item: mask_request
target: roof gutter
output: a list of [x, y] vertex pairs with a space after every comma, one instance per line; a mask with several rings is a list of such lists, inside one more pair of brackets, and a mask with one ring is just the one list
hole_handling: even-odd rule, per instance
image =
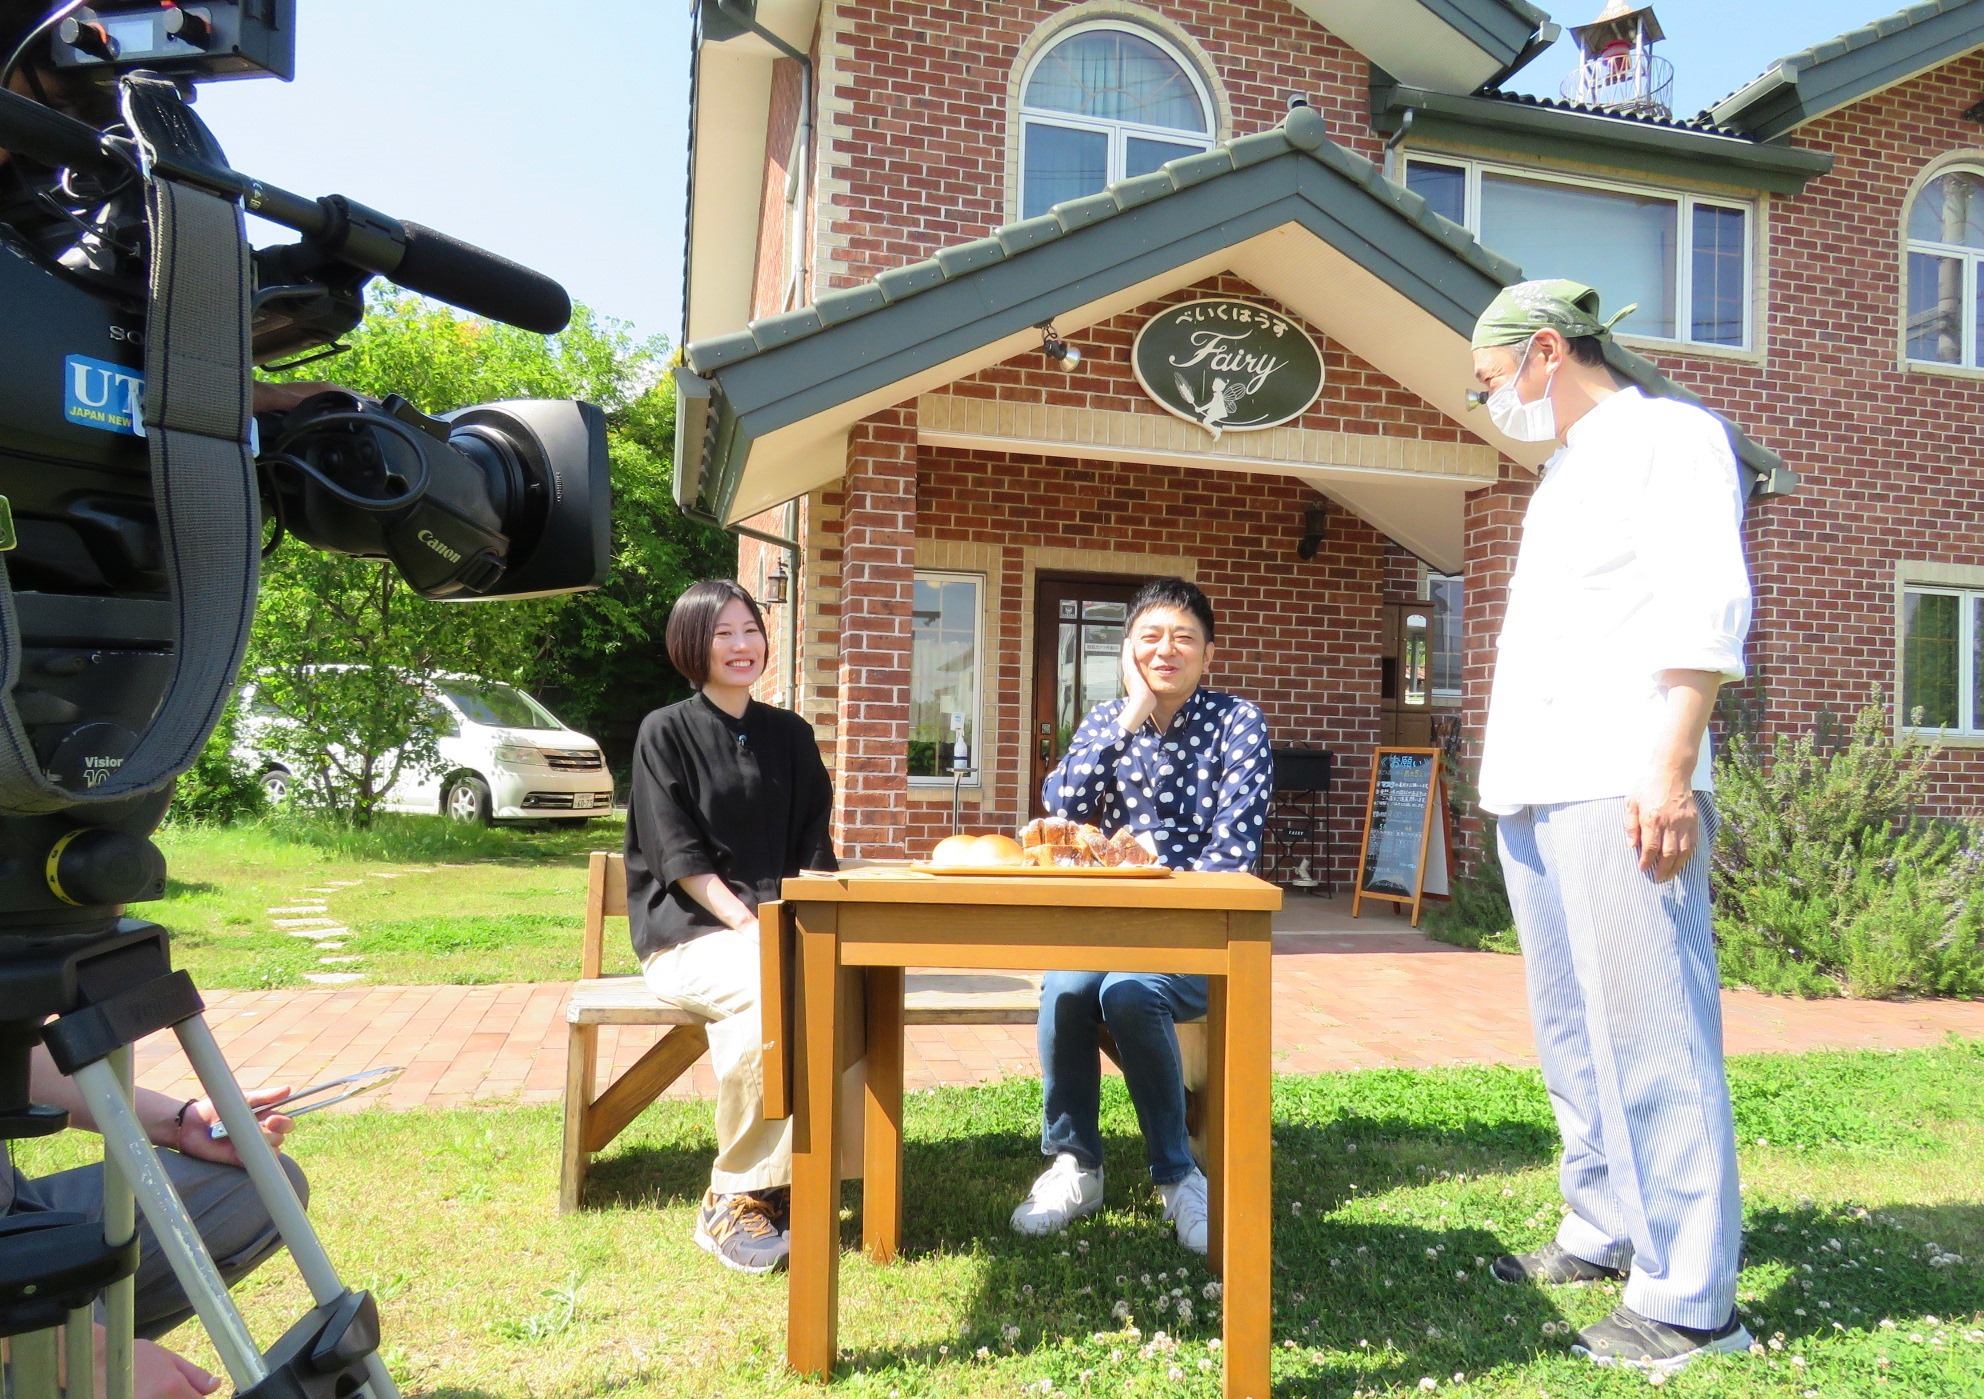
[[1546, 21], [1518, 54], [1503, 68], [1484, 84], [1484, 88], [1499, 88], [1510, 78], [1552, 46], [1562, 34], [1562, 27], [1554, 21]]

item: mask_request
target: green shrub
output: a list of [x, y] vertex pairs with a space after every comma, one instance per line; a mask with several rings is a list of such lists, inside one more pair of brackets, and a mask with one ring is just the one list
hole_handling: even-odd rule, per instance
[[1722, 822], [1711, 871], [1720, 962], [1725, 979], [1768, 991], [1809, 996], [1984, 995], [1984, 825], [1924, 819], [1917, 813], [1937, 750], [1911, 737], [1890, 738], [1884, 706], [1876, 699], [1860, 711], [1844, 733], [1826, 721], [1807, 734], [1780, 737], [1767, 748], [1741, 732], [1728, 739], [1716, 764], [1717, 806]]
[[166, 819], [171, 824], [227, 825], [263, 815], [267, 810], [266, 796], [255, 772], [233, 755], [236, 733], [235, 704], [230, 702], [195, 765], [178, 779]]
[[1428, 902], [1424, 916], [1425, 932], [1434, 940], [1466, 948], [1516, 954], [1520, 949], [1499, 855], [1494, 817], [1480, 810], [1471, 770], [1457, 761], [1448, 770], [1452, 798], [1457, 809], [1475, 809], [1482, 822], [1482, 835], [1476, 850], [1455, 849], [1457, 868], [1450, 879], [1452, 898], [1447, 902]]

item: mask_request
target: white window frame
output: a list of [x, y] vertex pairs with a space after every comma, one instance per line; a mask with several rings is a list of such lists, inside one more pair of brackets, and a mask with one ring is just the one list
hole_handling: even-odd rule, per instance
[[[1976, 668], [1977, 616], [1984, 589], [1909, 582], [1903, 581], [1896, 618], [1896, 641], [1901, 664], [1895, 696], [1897, 727], [1904, 732], [1931, 737], [1984, 739], [1984, 706], [1978, 702]], [[1955, 597], [1958, 601], [1958, 664], [1957, 727], [1943, 727], [1911, 724], [1906, 704], [1906, 605], [1909, 595]]]
[[[1423, 151], [1406, 153], [1405, 170], [1415, 162], [1465, 170], [1463, 227], [1478, 240], [1481, 236], [1482, 176], [1487, 174], [1562, 185], [1576, 189], [1672, 201], [1677, 205], [1678, 235], [1676, 278], [1676, 337], [1639, 334], [1630, 329], [1630, 318], [1617, 331], [1622, 338], [1713, 353], [1749, 352], [1756, 343], [1757, 246], [1759, 211], [1755, 202], [1646, 185], [1638, 185]], [[1734, 210], [1744, 213], [1742, 336], [1737, 344], [1692, 339], [1693, 310], [1694, 210], [1701, 206]], [[1527, 274], [1542, 275], [1547, 269], [1524, 269]]]
[[[1909, 367], [1942, 372], [1984, 369], [1984, 355], [1980, 355], [1980, 329], [1977, 302], [1980, 263], [1984, 263], [1984, 249], [1919, 240], [1907, 235], [1915, 204], [1935, 181], [1951, 174], [1965, 174], [1984, 182], [1984, 169], [1964, 162], [1939, 168], [1909, 197], [1902, 214], [1904, 249], [1902, 264], [1902, 350]], [[1910, 334], [1907, 319], [1912, 284], [1911, 256], [1917, 254], [1958, 259], [1963, 269], [1963, 282], [1959, 357], [1955, 362], [1917, 358], [1909, 353]]]
[[[1103, 188], [1125, 179], [1128, 140], [1142, 138], [1205, 150], [1212, 148], [1219, 119], [1213, 96], [1199, 67], [1163, 35], [1146, 26], [1117, 20], [1099, 20], [1072, 25], [1054, 36], [1027, 64], [1018, 85], [1019, 171], [1015, 193], [1021, 217], [1025, 217], [1026, 173], [1030, 129], [1035, 123], [1102, 134], [1109, 138]], [[1187, 76], [1200, 103], [1207, 129], [1196, 132], [1028, 106], [1025, 99], [1039, 65], [1060, 47], [1083, 34], [1100, 31], [1126, 32], [1159, 48]]]
[[[1449, 580], [1459, 584], [1462, 602], [1460, 621], [1461, 665], [1464, 676], [1466, 653], [1465, 618], [1466, 581], [1463, 573], [1443, 573], [1420, 561], [1419, 595], [1431, 605], [1434, 601], [1431, 583], [1436, 579]], [[1428, 691], [1432, 708], [1458, 708], [1463, 704], [1464, 687], [1452, 689], [1442, 689], [1431, 683], [1432, 651], [1429, 643], [1428, 671], [1429, 675]]]
[[[988, 575], [966, 570], [914, 569], [912, 580], [938, 583], [969, 582], [977, 589], [977, 600], [973, 610], [973, 704], [968, 715], [972, 746], [972, 765], [977, 771], [963, 780], [962, 786], [966, 791], [984, 787], [987, 768], [985, 756], [986, 736], [984, 726], [985, 698], [985, 616], [988, 585]], [[911, 776], [907, 779], [911, 787], [948, 789], [958, 784], [953, 776]], [[912, 677], [914, 664], [915, 633], [912, 627]], [[907, 762], [907, 737], [905, 756]]]

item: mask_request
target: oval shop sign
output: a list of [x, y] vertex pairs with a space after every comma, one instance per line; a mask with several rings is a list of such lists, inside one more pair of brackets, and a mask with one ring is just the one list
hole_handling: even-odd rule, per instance
[[1168, 308], [1151, 317], [1139, 330], [1131, 352], [1135, 375], [1147, 394], [1166, 410], [1205, 429], [1216, 442], [1223, 432], [1259, 430], [1279, 425], [1299, 416], [1318, 396], [1324, 375], [1321, 352], [1304, 328], [1289, 318], [1265, 307], [1232, 298], [1213, 298]]

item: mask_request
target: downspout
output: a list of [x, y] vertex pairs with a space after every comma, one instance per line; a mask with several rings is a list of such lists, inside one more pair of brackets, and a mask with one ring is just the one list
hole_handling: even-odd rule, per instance
[[811, 242], [806, 202], [809, 188], [808, 174], [812, 162], [815, 126], [813, 113], [814, 68], [810, 57], [758, 22], [754, 15], [743, 10], [736, 0], [715, 0], [716, 8], [737, 26], [761, 39], [800, 66], [801, 86], [799, 118], [801, 155], [796, 167], [788, 176], [786, 197], [795, 210], [795, 236], [802, 242], [802, 250], [794, 257], [794, 275], [784, 292], [780, 310], [791, 310], [803, 294], [807, 257]]
[[1395, 184], [1401, 184], [1398, 167], [1400, 160], [1398, 153], [1399, 148], [1412, 129], [1417, 108], [1407, 106], [1404, 110], [1397, 130], [1387, 138], [1383, 148], [1383, 160], [1382, 167], [1385, 178]]

